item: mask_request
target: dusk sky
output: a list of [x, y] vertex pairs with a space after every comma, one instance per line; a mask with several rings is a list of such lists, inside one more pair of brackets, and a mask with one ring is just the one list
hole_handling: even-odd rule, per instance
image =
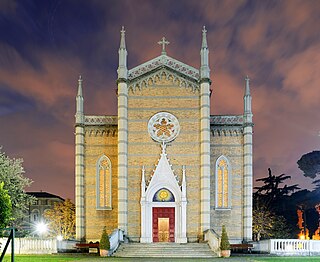
[[74, 121], [77, 80], [81, 73], [84, 80], [85, 115], [117, 115], [116, 85], [119, 41], [121, 26], [125, 26], [129, 69], [161, 54], [161, 48], [157, 43], [164, 35], [170, 42], [167, 51], [167, 55], [199, 69], [201, 40], [201, 31], [204, 24], [207, 29], [212, 83], [211, 114], [243, 114], [244, 77], [249, 74], [253, 100], [254, 128], [254, 179], [268, 175], [267, 168], [271, 167], [274, 174], [284, 173], [293, 177], [289, 183], [298, 183], [301, 188], [312, 188], [312, 179], [304, 177], [296, 163], [303, 154], [320, 148], [320, 0], [276, 0], [245, 1], [231, 0], [224, 1], [140, 0], [91, 1], [69, 0], [36, 1], [28, 0], [0, 0], [0, 144], [5, 152], [11, 157], [24, 159], [25, 175], [34, 181], [28, 191], [45, 191], [67, 198], [74, 199]]

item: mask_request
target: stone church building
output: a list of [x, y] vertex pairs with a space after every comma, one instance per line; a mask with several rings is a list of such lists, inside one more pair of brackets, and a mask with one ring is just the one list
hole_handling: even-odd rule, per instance
[[91, 241], [99, 240], [104, 225], [109, 233], [117, 228], [122, 229], [130, 241], [145, 243], [158, 242], [174, 242], [178, 243], [195, 242], [203, 238], [204, 231], [211, 229], [221, 235], [221, 226], [225, 224], [231, 243], [252, 240], [252, 121], [251, 99], [248, 76], [244, 85], [244, 111], [237, 115], [210, 115], [211, 83], [209, 61], [209, 52], [205, 28], [203, 28], [200, 54], [201, 64], [199, 69], [183, 63], [167, 55], [166, 50], [167, 41], [163, 38], [159, 43], [162, 47], [161, 55], [131, 69], [127, 69], [127, 54], [124, 29], [121, 30], [117, 86], [118, 116], [100, 115], [85, 115], [81, 76], [78, 82], [78, 92], [76, 98], [75, 133], [76, 224], [76, 238]]

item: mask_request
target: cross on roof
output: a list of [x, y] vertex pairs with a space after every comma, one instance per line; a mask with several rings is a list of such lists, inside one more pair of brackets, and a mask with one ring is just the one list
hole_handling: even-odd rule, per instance
[[162, 40], [157, 43], [160, 45], [162, 45], [162, 53], [160, 54], [165, 55], [166, 54], [165, 47], [167, 45], [171, 42], [167, 41], [165, 37], [164, 37], [161, 39]]

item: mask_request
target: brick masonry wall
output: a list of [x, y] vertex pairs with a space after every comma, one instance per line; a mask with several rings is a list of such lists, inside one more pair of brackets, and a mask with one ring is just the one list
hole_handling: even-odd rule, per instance
[[[211, 222], [212, 228], [219, 234], [221, 234], [221, 228], [223, 224], [226, 226], [227, 232], [230, 239], [236, 241], [242, 240], [243, 236], [243, 208], [242, 210], [243, 202], [243, 135], [235, 136], [211, 136], [211, 172], [212, 176], [211, 183]], [[232, 172], [232, 182], [231, 191], [232, 195], [231, 200], [231, 210], [215, 210], [215, 166], [217, 158], [222, 155], [226, 156], [231, 164]]]
[[[117, 228], [118, 196], [118, 185], [117, 162], [117, 137], [116, 126], [111, 127], [101, 126], [87, 126], [85, 129], [85, 201], [85, 228], [87, 241], [96, 241], [100, 240], [103, 227], [106, 226], [109, 234], [115, 229]], [[97, 160], [104, 154], [110, 158], [112, 167], [112, 210], [96, 210], [96, 176]]]
[[[134, 241], [139, 241], [141, 229], [140, 203], [141, 193], [141, 171], [143, 164], [146, 169], [146, 182], [150, 179], [160, 156], [161, 148], [159, 144], [151, 139], [147, 126], [149, 119], [155, 114], [162, 111], [169, 112], [177, 117], [181, 128], [179, 136], [167, 146], [167, 156], [181, 184], [182, 176], [182, 165], [186, 165], [187, 195], [187, 236], [189, 241], [194, 241], [201, 234], [200, 229], [200, 104], [199, 90], [194, 91], [189, 88], [180, 87], [172, 81], [164, 78], [140, 90], [129, 90], [128, 105], [128, 232], [130, 239]], [[85, 199], [86, 229], [86, 237], [88, 241], [95, 241], [99, 240], [103, 226], [107, 226], [108, 234], [118, 226], [117, 216], [118, 208], [117, 140], [116, 126], [86, 126], [85, 131]], [[222, 223], [226, 225], [230, 240], [241, 240], [243, 235], [242, 229], [243, 225], [242, 197], [243, 179], [243, 136], [211, 136], [211, 227], [220, 235]], [[224, 154], [230, 161], [232, 168], [232, 209], [223, 211], [215, 209], [215, 163], [217, 158]], [[104, 154], [110, 158], [112, 165], [112, 210], [96, 210], [96, 161]], [[103, 132], [111, 129], [112, 132]]]
[[128, 207], [129, 211], [128, 218], [128, 234], [132, 240], [138, 241], [140, 236], [140, 222], [141, 172], [143, 164], [146, 169], [146, 180], [149, 180], [160, 157], [161, 149], [160, 144], [152, 140], [149, 134], [147, 125], [150, 118], [155, 114], [162, 111], [168, 112], [176, 116], [180, 124], [180, 134], [167, 148], [167, 156], [175, 173], [179, 178], [181, 184], [182, 176], [182, 165], [186, 165], [187, 193], [188, 202], [187, 209], [187, 238], [196, 238], [198, 234], [200, 218], [200, 189], [200, 128], [199, 91], [194, 91], [174, 84], [171, 80], [161, 79], [152, 85], [142, 89], [143, 90], [130, 91], [128, 101], [128, 136], [129, 141], [128, 148]]

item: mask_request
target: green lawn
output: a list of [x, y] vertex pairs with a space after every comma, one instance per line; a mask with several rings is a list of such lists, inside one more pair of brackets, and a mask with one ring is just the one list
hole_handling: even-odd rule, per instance
[[[241, 256], [236, 256], [228, 258], [201, 259], [187, 259], [183, 258], [179, 259], [175, 258], [130, 258], [115, 258], [111, 257], [107, 258], [102, 258], [97, 256], [80, 254], [67, 254], [69, 255], [61, 254], [56, 255], [15, 255], [15, 262], [50, 262], [55, 261], [59, 262], [70, 261], [80, 261], [84, 262], [99, 261], [103, 261], [116, 262], [120, 261], [124, 262], [127, 261], [142, 261], [146, 262], [148, 261], [157, 262], [172, 261], [176, 262], [191, 261], [202, 261], [206, 262], [211, 261], [238, 261], [261, 262], [265, 261], [269, 262], [274, 261], [296, 262], [300, 261], [311, 262], [316, 262], [320, 261], [320, 257], [277, 257], [257, 256], [253, 255]], [[11, 257], [6, 255], [3, 262], [11, 262]]]

